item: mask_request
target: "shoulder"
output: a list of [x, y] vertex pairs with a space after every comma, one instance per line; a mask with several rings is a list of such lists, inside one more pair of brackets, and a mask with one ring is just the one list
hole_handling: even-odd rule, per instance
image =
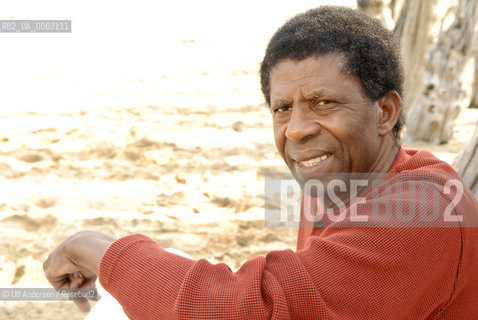
[[[430, 211], [440, 212], [440, 216], [444, 215], [454, 215], [463, 217], [463, 226], [469, 226], [478, 227], [478, 202], [472, 193], [452, 166], [434, 156], [431, 152], [424, 150], [405, 149], [402, 146], [390, 170], [385, 176], [383, 180], [388, 188], [384, 189], [389, 197], [402, 203], [412, 203], [424, 205]], [[376, 198], [377, 193], [373, 194]]]
[[439, 159], [429, 151], [425, 150], [409, 149], [401, 147], [398, 153], [394, 162], [391, 167], [389, 172], [396, 172], [394, 173], [403, 172], [430, 173], [442, 173], [457, 174], [453, 167], [447, 163]]

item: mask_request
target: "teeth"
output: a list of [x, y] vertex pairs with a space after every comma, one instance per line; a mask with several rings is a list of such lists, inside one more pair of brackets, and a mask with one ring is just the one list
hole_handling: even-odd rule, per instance
[[316, 158], [301, 162], [299, 163], [303, 166], [307, 167], [311, 167], [316, 165], [320, 162], [326, 159], [330, 156], [330, 154], [326, 154]]

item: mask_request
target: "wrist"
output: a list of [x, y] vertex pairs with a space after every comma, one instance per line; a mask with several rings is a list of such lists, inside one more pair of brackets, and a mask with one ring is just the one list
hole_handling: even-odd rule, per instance
[[64, 248], [66, 256], [75, 264], [79, 266], [84, 267], [98, 276], [99, 265], [104, 254], [108, 248], [116, 239], [96, 231], [86, 230], [85, 231], [81, 231], [75, 234], [66, 240]]

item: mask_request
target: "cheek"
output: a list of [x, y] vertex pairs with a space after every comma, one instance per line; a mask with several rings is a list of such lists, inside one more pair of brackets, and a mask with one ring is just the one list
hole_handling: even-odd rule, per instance
[[328, 141], [338, 157], [343, 159], [343, 161], [347, 161], [349, 158], [349, 154], [358, 148], [360, 148], [361, 143], [362, 129], [355, 126], [354, 123], [344, 122], [342, 117], [339, 121], [329, 121], [321, 125], [322, 131], [322, 138]]
[[281, 155], [284, 156], [285, 142], [286, 140], [285, 135], [285, 131], [286, 127], [283, 125], [274, 124], [273, 126], [275, 143], [278, 150]]
[[341, 150], [343, 153], [344, 162], [354, 163], [356, 164], [364, 161], [365, 158], [368, 158], [375, 143], [374, 139], [372, 137], [365, 121], [362, 121], [363, 125], [359, 125], [355, 122], [348, 123], [347, 129], [342, 128], [337, 128], [335, 132], [336, 134], [336, 138], [341, 146]]

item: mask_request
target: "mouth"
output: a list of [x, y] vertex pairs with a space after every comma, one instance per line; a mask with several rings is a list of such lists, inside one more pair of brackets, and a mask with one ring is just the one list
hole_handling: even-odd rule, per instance
[[310, 168], [318, 166], [323, 162], [327, 160], [332, 154], [331, 153], [327, 153], [317, 157], [302, 161], [296, 161], [296, 162], [300, 167], [305, 168]]

